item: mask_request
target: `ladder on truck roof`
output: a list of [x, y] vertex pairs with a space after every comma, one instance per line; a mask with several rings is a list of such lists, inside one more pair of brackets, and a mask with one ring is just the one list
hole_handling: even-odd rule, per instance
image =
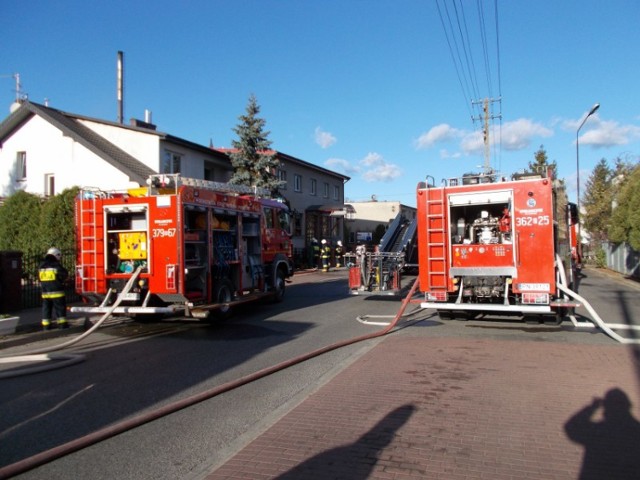
[[444, 188], [426, 188], [427, 197], [426, 201], [427, 211], [427, 216], [426, 220], [427, 224], [426, 231], [427, 235], [428, 275], [429, 288], [432, 290], [442, 290], [446, 291], [447, 286], [446, 259], [446, 231], [445, 229], [446, 221], [444, 197]]
[[225, 193], [246, 194], [251, 194], [259, 196], [270, 196], [270, 191], [264, 188], [247, 186], [201, 179], [183, 177], [179, 174], [154, 174], [149, 177], [148, 182], [151, 187], [170, 188], [177, 188], [182, 185], [201, 188]]

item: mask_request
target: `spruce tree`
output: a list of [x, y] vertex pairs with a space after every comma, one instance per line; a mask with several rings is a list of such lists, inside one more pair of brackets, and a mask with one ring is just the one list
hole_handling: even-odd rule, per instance
[[270, 150], [271, 142], [268, 138], [269, 132], [264, 130], [266, 121], [258, 116], [260, 109], [255, 96], [252, 94], [249, 99], [245, 114], [238, 117], [241, 122], [232, 130], [238, 135], [238, 139], [231, 142], [235, 150], [229, 155], [234, 171], [229, 183], [269, 189], [274, 195], [283, 183], [277, 179], [276, 171], [279, 166], [279, 162], [274, 152]]
[[549, 163], [547, 153], [542, 144], [539, 148], [534, 154], [534, 161], [529, 163], [529, 171], [535, 173], [546, 174], [547, 168], [551, 168], [553, 176], [555, 179], [557, 175], [557, 162], [555, 161]]

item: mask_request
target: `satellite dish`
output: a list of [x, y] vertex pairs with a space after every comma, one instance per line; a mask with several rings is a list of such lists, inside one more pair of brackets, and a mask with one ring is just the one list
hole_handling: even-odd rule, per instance
[[17, 102], [13, 102], [15, 103], [12, 103], [9, 110], [10, 110], [10, 113], [13, 113], [20, 108], [21, 104], [22, 103]]

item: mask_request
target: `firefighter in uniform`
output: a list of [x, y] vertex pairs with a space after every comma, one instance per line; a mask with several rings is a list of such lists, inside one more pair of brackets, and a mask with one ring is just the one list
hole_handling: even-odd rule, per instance
[[340, 268], [342, 266], [341, 262], [341, 258], [343, 254], [343, 248], [342, 243], [339, 239], [338, 241], [334, 251], [335, 255], [336, 268]]
[[47, 252], [45, 257], [38, 270], [42, 293], [42, 326], [45, 331], [51, 329], [52, 314], [55, 314], [59, 328], [68, 328], [68, 324], [66, 318], [66, 302], [64, 288], [64, 284], [68, 277], [68, 272], [60, 263], [61, 257], [61, 253], [59, 249], [52, 247]]
[[318, 268], [320, 253], [320, 247], [316, 238], [312, 238], [311, 243], [311, 265], [316, 269]]
[[322, 246], [321, 249], [322, 269], [325, 273], [329, 271], [330, 258], [331, 254], [331, 248], [327, 243], [326, 239], [322, 239], [321, 242]]

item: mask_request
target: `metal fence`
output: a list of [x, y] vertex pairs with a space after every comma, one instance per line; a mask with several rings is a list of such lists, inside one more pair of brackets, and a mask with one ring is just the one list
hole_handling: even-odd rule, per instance
[[[43, 259], [43, 255], [22, 255], [22, 273], [21, 277], [22, 293], [22, 308], [25, 309], [39, 307], [41, 304], [41, 287], [38, 276], [38, 268]], [[69, 281], [65, 287], [65, 296], [68, 303], [81, 301], [80, 297], [75, 291], [75, 285], [74, 281], [75, 273], [75, 251], [72, 250], [62, 251], [62, 264], [69, 272]]]
[[607, 268], [628, 276], [638, 279], [640, 279], [640, 253], [632, 248], [627, 243], [617, 244], [605, 242], [601, 245], [606, 254], [606, 264]]

